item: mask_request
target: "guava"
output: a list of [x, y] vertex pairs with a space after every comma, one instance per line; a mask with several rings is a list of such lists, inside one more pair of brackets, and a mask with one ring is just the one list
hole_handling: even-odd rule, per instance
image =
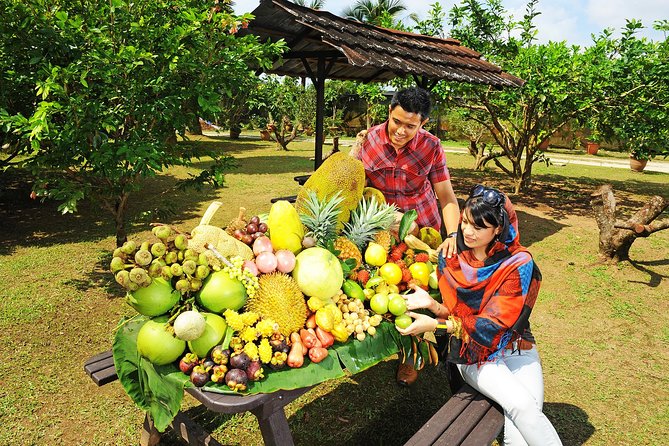
[[199, 338], [204, 332], [206, 327], [206, 321], [203, 315], [199, 312], [190, 310], [182, 313], [175, 319], [173, 325], [175, 334], [180, 340], [189, 341]]
[[388, 304], [389, 302], [388, 295], [379, 293], [376, 293], [370, 300], [370, 308], [377, 314], [385, 314], [388, 310]]
[[396, 317], [394, 322], [395, 322], [396, 327], [403, 329], [405, 329], [411, 325], [413, 321], [413, 320], [410, 316], [406, 314], [402, 314], [402, 315]]
[[151, 317], [158, 316], [164, 314], [177, 304], [181, 296], [179, 292], [175, 290], [170, 283], [162, 278], [154, 278], [148, 287], [141, 287], [135, 291], [131, 291], [126, 294], [126, 302], [135, 309], [139, 313]]
[[376, 266], [381, 266], [385, 264], [387, 259], [387, 253], [385, 249], [379, 244], [374, 242], [370, 242], [364, 254], [364, 258], [365, 262], [369, 265]]
[[240, 280], [233, 278], [225, 271], [218, 271], [211, 274], [203, 283], [202, 287], [196, 296], [196, 300], [201, 306], [210, 311], [216, 313], [221, 313], [226, 309], [238, 310], [243, 307], [247, 299], [247, 293], [244, 285]]
[[168, 329], [167, 324], [168, 316], [164, 315], [147, 321], [140, 329], [137, 336], [137, 350], [140, 355], [157, 365], [165, 365], [174, 362], [181, 356], [184, 351], [186, 346], [186, 342], [175, 337]]
[[204, 332], [200, 337], [188, 342], [188, 346], [191, 352], [196, 354], [200, 358], [206, 358], [211, 350], [217, 345], [221, 343], [225, 335], [227, 324], [223, 317], [212, 313], [202, 313], [205, 319], [206, 324]]
[[389, 295], [388, 307], [388, 311], [395, 316], [399, 316], [403, 314], [407, 311], [407, 305], [405, 299], [401, 295], [393, 293]]

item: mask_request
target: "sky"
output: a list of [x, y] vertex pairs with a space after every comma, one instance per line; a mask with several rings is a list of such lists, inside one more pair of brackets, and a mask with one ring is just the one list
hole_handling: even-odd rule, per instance
[[[606, 28], [613, 28], [616, 36], [628, 19], [639, 19], [647, 27], [638, 34], [657, 40], [664, 40], [664, 33], [652, 29], [653, 22], [657, 20], [669, 20], [669, 0], [539, 0], [536, 10], [542, 13], [534, 19], [538, 29], [537, 40], [541, 44], [550, 41], [564, 41], [582, 46], [589, 46], [592, 41], [591, 34], [598, 34]], [[438, 0], [403, 0], [404, 5], [410, 5], [410, 10], [401, 16], [407, 24], [412, 22], [407, 16], [414, 11], [422, 18], [426, 18], [430, 5]], [[523, 17], [527, 0], [503, 0], [502, 2], [508, 12], [518, 19]], [[353, 4], [356, 0], [326, 0], [322, 9], [338, 15], [347, 7]], [[259, 0], [234, 0], [234, 8], [236, 13], [252, 12], [259, 4]], [[439, 2], [446, 12], [453, 6], [461, 1], [441, 0]]]

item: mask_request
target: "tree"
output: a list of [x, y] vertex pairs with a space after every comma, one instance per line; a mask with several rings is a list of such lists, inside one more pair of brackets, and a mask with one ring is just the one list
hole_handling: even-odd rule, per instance
[[652, 233], [669, 228], [669, 217], [662, 220], [657, 220], [669, 206], [669, 200], [659, 196], [652, 196], [646, 204], [627, 220], [618, 220], [616, 213], [616, 202], [611, 185], [603, 185], [591, 194], [591, 203], [600, 232], [599, 237], [599, 250], [600, 258], [605, 261], [619, 262], [625, 260], [629, 260], [629, 251], [634, 241], [640, 237], [649, 237]]
[[313, 9], [318, 10], [322, 9], [325, 4], [325, 0], [313, 0], [309, 1], [305, 0], [292, 0], [295, 4]]
[[[84, 0], [78, 2], [34, 0], [0, 0], [3, 23], [0, 52], [13, 58], [3, 64], [3, 80], [19, 78], [8, 87], [26, 97], [25, 87], [38, 96], [20, 106], [2, 97], [0, 123], [4, 135], [15, 135], [27, 157], [23, 164], [35, 177], [33, 190], [39, 197], [58, 200], [62, 212], [76, 212], [78, 201], [86, 199], [109, 211], [115, 219], [117, 244], [126, 240], [125, 224], [130, 196], [142, 188], [142, 180], [175, 165], [191, 166], [193, 158], [210, 157], [213, 161], [208, 168], [181, 182], [180, 186], [223, 185], [224, 173], [233, 163], [231, 157], [212, 152], [196, 152], [186, 145], [175, 145], [175, 131], [182, 135], [197, 117], [219, 114], [222, 93], [232, 89], [235, 77], [230, 73], [249, 72], [247, 64], [268, 66], [270, 58], [282, 51], [283, 45], [259, 45], [254, 37], [237, 38], [234, 34], [239, 27], [246, 26], [251, 16], [234, 17], [217, 6], [191, 0], [150, 1]], [[27, 46], [28, 55], [19, 54]]]
[[406, 11], [406, 7], [401, 0], [358, 0], [350, 7], [345, 9], [341, 15], [345, 18], [375, 25], [388, 27], [388, 18], [394, 18], [400, 13]]
[[[475, 0], [467, 0], [459, 7], [453, 8], [450, 13], [451, 35], [468, 47], [475, 49], [506, 71], [526, 81], [522, 87], [499, 89], [483, 86], [440, 82], [435, 89], [435, 94], [468, 112], [465, 118], [474, 120], [487, 128], [505, 157], [493, 157], [495, 164], [513, 179], [515, 194], [530, 188], [534, 163], [545, 159], [540, 148], [541, 143], [573, 119], [590, 111], [598, 100], [604, 74], [597, 71], [595, 54], [581, 52], [578, 46], [569, 46], [564, 42], [550, 42], [542, 45], [532, 44], [536, 34], [532, 21], [538, 14], [534, 9], [537, 0], [529, 1], [523, 21], [515, 22], [508, 20], [499, 0], [488, 0], [483, 4]], [[514, 37], [516, 31], [521, 37]]]
[[[608, 98], [591, 116], [591, 124], [594, 129], [610, 139], [615, 139], [625, 145], [632, 156], [638, 159], [650, 159], [658, 155], [669, 156], [669, 81], [669, 38], [665, 37], [664, 41], [657, 42], [638, 37], [637, 33], [643, 26], [639, 21], [629, 20], [624, 28], [620, 38], [613, 38], [611, 30], [606, 30], [594, 39], [594, 47], [604, 55], [603, 59], [607, 64], [608, 75], [606, 90]], [[669, 30], [669, 21], [655, 23], [656, 29]]]

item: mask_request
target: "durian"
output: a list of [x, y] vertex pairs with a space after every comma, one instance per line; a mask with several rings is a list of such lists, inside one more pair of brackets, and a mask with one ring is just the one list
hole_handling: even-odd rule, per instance
[[299, 212], [304, 213], [304, 204], [308, 197], [308, 190], [315, 191], [319, 200], [327, 200], [339, 191], [344, 199], [341, 205], [341, 212], [338, 217], [338, 230], [343, 229], [343, 224], [349, 221], [351, 211], [357, 207], [362, 196], [366, 180], [364, 167], [361, 161], [349, 156], [341, 151], [327, 158], [323, 163], [309, 178], [299, 192], [296, 201], [295, 206]]
[[254, 312], [265, 318], [270, 318], [278, 324], [280, 333], [286, 336], [303, 328], [307, 317], [307, 308], [304, 296], [295, 281], [291, 276], [281, 273], [271, 273], [260, 276], [259, 287], [254, 296], [249, 298], [246, 304], [246, 310]]

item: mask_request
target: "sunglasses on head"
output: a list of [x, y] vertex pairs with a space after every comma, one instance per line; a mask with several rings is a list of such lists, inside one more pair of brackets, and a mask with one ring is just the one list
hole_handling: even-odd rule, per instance
[[504, 195], [496, 189], [488, 188], [482, 185], [478, 184], [473, 187], [470, 193], [470, 198], [474, 198], [481, 197], [483, 202], [493, 207], [497, 207], [503, 204], [505, 200]]

